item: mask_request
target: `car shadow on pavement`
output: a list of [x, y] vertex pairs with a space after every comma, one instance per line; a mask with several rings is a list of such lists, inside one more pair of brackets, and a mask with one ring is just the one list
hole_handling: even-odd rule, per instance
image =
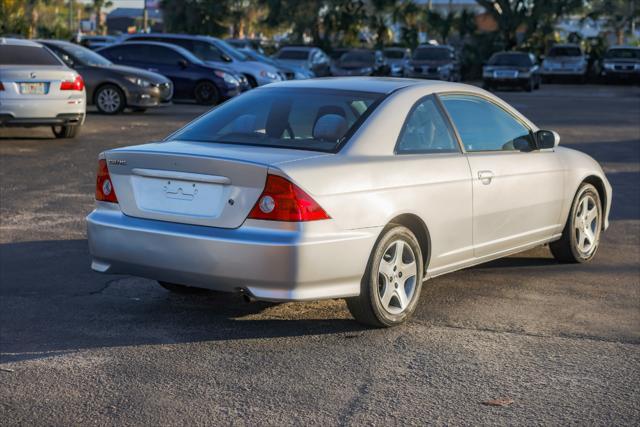
[[276, 303], [255, 302], [249, 304], [240, 295], [212, 292], [201, 295], [174, 295], [157, 285], [154, 281], [121, 275], [102, 275], [89, 270], [90, 261], [86, 239], [12, 243], [0, 245], [0, 363], [41, 358], [83, 349], [145, 345], [155, 345], [211, 341], [335, 334], [361, 331], [365, 329], [351, 319], [341, 302], [328, 307], [317, 303], [297, 303], [281, 309]]

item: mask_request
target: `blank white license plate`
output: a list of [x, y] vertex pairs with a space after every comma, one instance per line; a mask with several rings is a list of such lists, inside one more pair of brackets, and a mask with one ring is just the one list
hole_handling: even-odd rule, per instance
[[141, 210], [159, 212], [167, 214], [201, 217], [217, 217], [224, 206], [223, 200], [224, 192], [224, 186], [218, 184], [184, 181], [180, 180], [132, 176], [132, 183], [137, 204]]
[[34, 83], [20, 83], [20, 93], [27, 95], [43, 95], [47, 93], [48, 84], [41, 82]]

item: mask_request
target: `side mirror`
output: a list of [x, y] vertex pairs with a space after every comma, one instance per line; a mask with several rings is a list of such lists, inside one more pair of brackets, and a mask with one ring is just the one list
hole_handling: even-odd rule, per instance
[[225, 62], [232, 62], [232, 59], [227, 55], [223, 53], [221, 55], [221, 59]]
[[560, 137], [558, 133], [554, 131], [544, 130], [540, 130], [535, 133], [536, 137], [537, 145], [538, 149], [550, 149], [554, 148], [558, 146], [560, 141]]
[[188, 67], [188, 63], [185, 59], [181, 59], [177, 62], [180, 67], [183, 68], [183, 69]]

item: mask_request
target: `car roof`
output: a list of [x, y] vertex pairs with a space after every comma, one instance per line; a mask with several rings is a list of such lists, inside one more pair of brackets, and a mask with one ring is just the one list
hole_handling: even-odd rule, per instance
[[2, 37], [4, 38], [0, 38], [0, 45], [4, 45], [25, 46], [38, 47], [42, 47], [39, 43], [29, 40], [13, 38], [6, 38]]
[[334, 90], [368, 92], [384, 94], [388, 94], [397, 90], [412, 86], [432, 87], [434, 92], [446, 88], [450, 89], [453, 85], [463, 87], [469, 87], [469, 85], [465, 85], [447, 82], [432, 80], [383, 77], [331, 77], [327, 78], [320, 78], [301, 80], [291, 80], [283, 82], [270, 83], [266, 88], [283, 87]]
[[131, 40], [132, 42], [138, 38], [149, 37], [168, 38], [175, 39], [198, 40], [220, 40], [216, 38], [206, 35], [193, 35], [187, 34], [165, 33], [138, 33], [127, 36], [126, 39], [127, 41]]
[[625, 49], [640, 50], [640, 47], [636, 46], [626, 45], [615, 45], [617, 46], [612, 46], [607, 50]]
[[60, 46], [79, 46], [79, 45], [63, 40], [51, 39], [48, 39], [44, 40], [37, 40], [38, 43], [45, 44], [50, 44]]

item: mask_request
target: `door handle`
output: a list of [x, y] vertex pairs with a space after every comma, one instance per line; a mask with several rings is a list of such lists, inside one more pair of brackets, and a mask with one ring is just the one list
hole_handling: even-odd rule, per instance
[[478, 177], [483, 184], [486, 185], [490, 184], [494, 176], [493, 172], [489, 170], [478, 171]]

